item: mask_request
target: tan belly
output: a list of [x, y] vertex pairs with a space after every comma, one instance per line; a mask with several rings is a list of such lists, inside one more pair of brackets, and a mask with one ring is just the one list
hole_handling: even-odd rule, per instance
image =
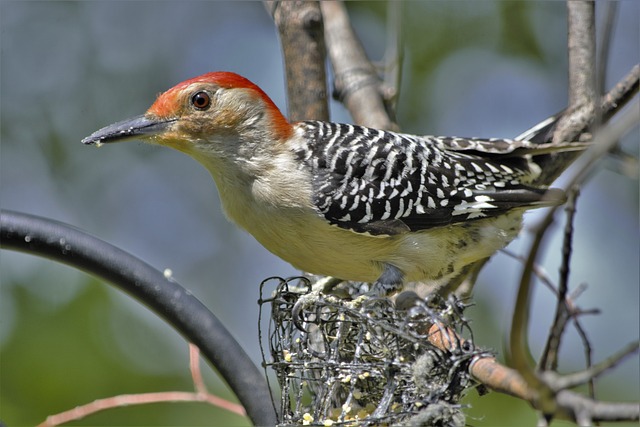
[[521, 215], [515, 214], [498, 220], [477, 220], [466, 224], [436, 228], [421, 232], [382, 237], [376, 237], [343, 229], [330, 225], [317, 216], [289, 215], [285, 218], [271, 218], [268, 222], [256, 221], [252, 225], [262, 224], [258, 227], [252, 226], [246, 228], [266, 248], [300, 270], [314, 274], [327, 275], [347, 280], [374, 282], [382, 274], [384, 263], [391, 263], [404, 273], [405, 282], [423, 281], [444, 283], [447, 279], [456, 275], [464, 266], [487, 257], [508, 244], [519, 232]]

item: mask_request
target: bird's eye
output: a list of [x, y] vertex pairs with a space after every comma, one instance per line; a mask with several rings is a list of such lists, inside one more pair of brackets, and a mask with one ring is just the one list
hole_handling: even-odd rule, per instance
[[201, 110], [205, 110], [211, 105], [211, 100], [209, 94], [203, 91], [200, 91], [191, 96], [191, 101], [192, 105], [197, 109]]

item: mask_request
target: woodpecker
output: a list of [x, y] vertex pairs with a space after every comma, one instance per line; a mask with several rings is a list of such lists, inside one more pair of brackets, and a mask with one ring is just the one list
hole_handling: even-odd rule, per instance
[[372, 284], [370, 291], [377, 295], [391, 295], [410, 282], [427, 282], [437, 289], [463, 277], [471, 265], [487, 258], [510, 242], [520, 231], [524, 210], [563, 203], [565, 193], [536, 182], [541, 170], [534, 156], [555, 151], [580, 150], [582, 146], [568, 143], [560, 145], [538, 144], [523, 140], [417, 136], [353, 125], [316, 121], [289, 122], [263, 90], [246, 78], [230, 72], [211, 72], [182, 82], [158, 96], [145, 114], [104, 127], [81, 141], [85, 144], [98, 145], [131, 139], [138, 139], [176, 149], [190, 155], [208, 170], [216, 183], [224, 212], [229, 219], [250, 233], [268, 250], [304, 272]]

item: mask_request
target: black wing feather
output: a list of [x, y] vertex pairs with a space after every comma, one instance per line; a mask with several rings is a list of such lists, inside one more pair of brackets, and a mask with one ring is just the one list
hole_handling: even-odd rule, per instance
[[532, 207], [551, 202], [543, 198], [546, 189], [526, 185], [534, 173], [530, 168], [527, 160], [514, 154], [510, 141], [454, 138], [420, 137], [376, 130], [352, 125], [317, 122], [303, 122], [307, 136], [306, 141], [314, 141], [313, 145], [302, 147], [297, 153], [304, 167], [310, 168], [313, 176], [314, 203], [320, 213], [333, 224], [343, 228], [374, 235], [389, 235], [438, 227], [460, 222], [500, 215], [512, 209]]

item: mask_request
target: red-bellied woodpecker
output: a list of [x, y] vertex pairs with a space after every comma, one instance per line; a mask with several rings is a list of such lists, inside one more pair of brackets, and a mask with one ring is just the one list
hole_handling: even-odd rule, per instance
[[470, 265], [487, 258], [510, 242], [519, 232], [523, 212], [528, 209], [560, 203], [565, 197], [560, 190], [550, 190], [534, 181], [540, 172], [534, 156], [552, 151], [581, 149], [575, 145], [554, 146], [517, 140], [416, 136], [350, 125], [315, 121], [288, 122], [268, 96], [252, 82], [234, 73], [213, 72], [182, 82], [159, 96], [146, 114], [102, 128], [83, 140], [84, 144], [101, 144], [135, 138], [174, 148], [190, 155], [206, 167], [215, 180], [225, 213], [230, 219], [253, 235], [264, 247], [302, 271], [350, 280], [374, 283], [372, 293], [387, 294], [397, 291], [407, 282], [422, 281], [440, 287], [463, 276]]

